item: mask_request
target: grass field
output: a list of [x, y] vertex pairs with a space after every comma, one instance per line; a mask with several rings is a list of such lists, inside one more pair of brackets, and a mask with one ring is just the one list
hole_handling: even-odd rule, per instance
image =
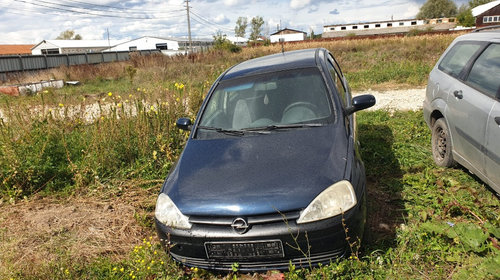
[[[0, 126], [0, 279], [190, 279], [194, 278], [287, 279], [319, 279], [332, 278], [393, 279], [494, 279], [500, 277], [500, 201], [479, 179], [460, 168], [446, 169], [436, 167], [431, 160], [429, 131], [422, 119], [422, 112], [362, 112], [358, 114], [358, 128], [368, 179], [368, 216], [363, 245], [350, 259], [342, 260], [314, 269], [291, 267], [289, 272], [245, 275], [236, 271], [223, 276], [196, 269], [187, 269], [173, 263], [160, 246], [155, 236], [152, 220], [156, 195], [164, 178], [183, 147], [187, 134], [178, 130], [173, 123], [180, 115], [194, 118], [203, 97], [213, 80], [230, 65], [246, 59], [280, 51], [280, 46], [246, 48], [239, 54], [219, 52], [203, 54], [189, 58], [137, 57], [128, 63], [55, 69], [35, 77], [18, 77], [19, 82], [24, 79], [68, 78], [83, 81], [82, 86], [57, 90], [49, 89], [34, 96], [20, 98], [2, 97], [0, 103], [4, 119]], [[331, 50], [342, 66], [354, 90], [369, 89], [406, 88], [425, 85], [428, 73], [441, 53], [454, 38], [453, 34], [376, 40], [359, 40], [287, 45], [287, 49], [323, 46]], [[97, 103], [97, 117], [90, 123], [83, 115], [72, 112], [75, 106], [90, 106]]]

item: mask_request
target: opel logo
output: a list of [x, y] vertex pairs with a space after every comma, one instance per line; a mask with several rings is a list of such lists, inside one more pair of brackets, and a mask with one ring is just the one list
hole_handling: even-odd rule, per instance
[[231, 226], [235, 232], [239, 234], [243, 234], [246, 233], [249, 227], [249, 226], [246, 220], [242, 218], [235, 218], [232, 223]]

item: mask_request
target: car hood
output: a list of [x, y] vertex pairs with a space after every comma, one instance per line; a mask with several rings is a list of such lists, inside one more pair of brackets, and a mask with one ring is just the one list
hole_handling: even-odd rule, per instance
[[329, 126], [282, 131], [276, 131], [269, 134], [206, 140], [190, 139], [187, 144], [174, 169], [165, 182], [163, 190], [172, 200], [184, 215], [216, 216], [255, 215], [304, 209], [319, 193], [332, 184], [343, 179], [346, 166], [347, 141], [345, 131], [334, 125]]

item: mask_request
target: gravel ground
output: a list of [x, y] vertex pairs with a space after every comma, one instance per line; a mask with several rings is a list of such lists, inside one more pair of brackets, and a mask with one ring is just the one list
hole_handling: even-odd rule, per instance
[[353, 92], [353, 96], [364, 94], [371, 94], [375, 96], [376, 100], [376, 105], [367, 110], [377, 110], [382, 109], [387, 110], [392, 112], [399, 110], [407, 111], [412, 110], [418, 110], [422, 109], [425, 96], [425, 88], [420, 88], [416, 89], [399, 90], [379, 91], [369, 91]]

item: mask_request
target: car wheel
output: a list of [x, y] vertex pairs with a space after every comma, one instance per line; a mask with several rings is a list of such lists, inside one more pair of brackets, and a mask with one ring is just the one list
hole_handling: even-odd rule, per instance
[[432, 150], [433, 158], [435, 162], [438, 166], [449, 167], [455, 165], [452, 153], [452, 145], [449, 130], [444, 118], [439, 118], [434, 124], [432, 130]]

